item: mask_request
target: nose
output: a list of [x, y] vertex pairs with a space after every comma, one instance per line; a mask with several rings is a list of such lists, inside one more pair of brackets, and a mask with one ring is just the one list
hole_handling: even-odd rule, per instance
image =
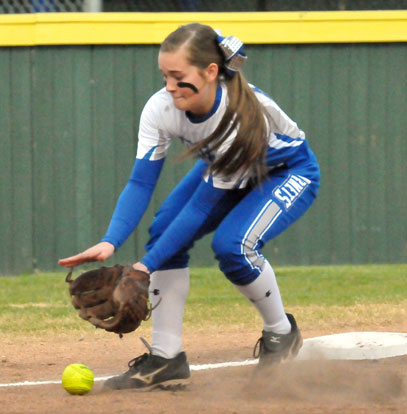
[[175, 80], [167, 79], [166, 82], [166, 90], [169, 92], [173, 92], [175, 91], [177, 87], [176, 82]]

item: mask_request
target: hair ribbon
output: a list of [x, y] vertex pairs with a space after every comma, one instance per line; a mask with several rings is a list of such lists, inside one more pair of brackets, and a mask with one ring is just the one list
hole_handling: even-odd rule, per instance
[[218, 33], [217, 39], [219, 46], [225, 58], [225, 69], [227, 74], [232, 77], [234, 76], [236, 72], [240, 71], [247, 58], [246, 54], [243, 51], [244, 43], [234, 36], [223, 37]]

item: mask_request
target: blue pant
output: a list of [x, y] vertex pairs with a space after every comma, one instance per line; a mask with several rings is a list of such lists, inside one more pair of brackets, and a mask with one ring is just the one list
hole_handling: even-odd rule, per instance
[[[229, 280], [238, 285], [245, 285], [255, 280], [263, 268], [265, 259], [261, 253], [261, 249], [265, 243], [274, 238], [281, 233], [305, 213], [316, 197], [319, 185], [319, 168], [313, 155], [310, 160], [293, 166], [279, 168], [270, 173], [269, 177], [259, 187], [227, 191], [222, 206], [202, 226], [195, 238], [195, 241], [210, 233], [215, 231], [212, 247], [220, 268]], [[198, 161], [190, 171], [175, 188], [163, 203], [156, 215], [150, 228], [150, 239], [146, 246], [147, 251], [151, 249], [155, 242], [188, 201], [201, 181], [207, 166], [203, 161]], [[162, 265], [161, 270], [187, 267], [189, 260], [188, 250], [194, 245], [191, 243]]]

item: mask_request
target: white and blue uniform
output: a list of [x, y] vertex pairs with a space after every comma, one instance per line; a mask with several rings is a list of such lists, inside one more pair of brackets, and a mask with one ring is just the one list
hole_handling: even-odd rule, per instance
[[[309, 147], [304, 133], [279, 107], [270, 97], [253, 87], [256, 96], [266, 108], [271, 118], [267, 163], [270, 173], [260, 187], [252, 187], [249, 180], [239, 175], [226, 178], [219, 175], [208, 175], [206, 171], [211, 161], [228, 146], [233, 138], [233, 134], [217, 152], [204, 155], [181, 181], [163, 203], [156, 215], [150, 228], [150, 239], [146, 246], [147, 253], [141, 261], [150, 271], [185, 268], [189, 259], [188, 251], [196, 240], [215, 230], [212, 246], [222, 271], [235, 285], [246, 285], [255, 280], [262, 270], [265, 262], [261, 249], [266, 242], [274, 238], [305, 213], [316, 197], [319, 185], [319, 169], [317, 161]], [[171, 95], [163, 88], [153, 95], [146, 104], [141, 116], [136, 160], [129, 180], [119, 199], [107, 232], [102, 240], [109, 242], [117, 248], [127, 239], [139, 222], [148, 205], [169, 148], [174, 139], [179, 139], [188, 147], [207, 137], [215, 130], [226, 110], [228, 98], [226, 84], [220, 84], [212, 110], [205, 117], [197, 118], [175, 107]]]

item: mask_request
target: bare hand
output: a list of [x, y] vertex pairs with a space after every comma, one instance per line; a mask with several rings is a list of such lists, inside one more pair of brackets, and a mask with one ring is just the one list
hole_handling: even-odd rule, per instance
[[91, 262], [98, 261], [102, 262], [109, 258], [114, 253], [115, 247], [111, 243], [107, 242], [101, 242], [78, 254], [67, 258], [58, 260], [58, 265], [68, 267], [73, 267], [87, 262]]

